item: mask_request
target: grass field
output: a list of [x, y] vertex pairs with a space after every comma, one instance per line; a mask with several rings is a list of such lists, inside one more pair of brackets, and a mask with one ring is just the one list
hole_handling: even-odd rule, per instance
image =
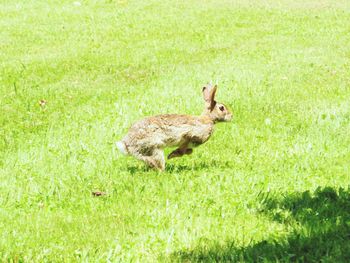
[[[6, 262], [59, 262], [63, 261], [106, 262], [202, 261], [281, 262], [295, 261], [314, 262], [350, 262], [350, 2], [325, 0], [235, 1], [159, 1], [102, 0], [98, 1], [0, 1], [0, 259]], [[170, 160], [164, 173], [153, 172], [136, 160], [122, 156], [116, 151], [114, 143], [124, 135], [133, 122], [145, 116], [166, 113], [200, 114], [203, 107], [201, 87], [209, 81], [218, 82], [217, 99], [230, 107], [234, 114], [232, 123], [217, 124], [215, 133], [209, 141], [184, 158]], [[103, 191], [107, 195], [99, 197], [92, 196], [92, 191]]]

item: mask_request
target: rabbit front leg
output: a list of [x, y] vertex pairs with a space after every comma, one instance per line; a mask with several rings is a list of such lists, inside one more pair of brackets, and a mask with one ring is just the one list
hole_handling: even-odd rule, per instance
[[186, 154], [187, 155], [191, 154], [193, 151], [193, 149], [189, 148], [187, 148], [189, 143], [187, 142], [183, 144], [178, 148], [176, 149], [168, 155], [168, 159], [171, 159], [176, 157], [180, 157]]

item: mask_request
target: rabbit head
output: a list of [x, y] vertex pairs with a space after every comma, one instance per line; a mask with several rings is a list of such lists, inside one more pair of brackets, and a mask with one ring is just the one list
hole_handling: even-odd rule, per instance
[[207, 85], [203, 87], [202, 91], [205, 102], [205, 109], [203, 113], [203, 115], [209, 116], [211, 120], [215, 122], [230, 121], [232, 118], [232, 114], [227, 108], [224, 104], [215, 101], [215, 96], [217, 89], [217, 85], [213, 86], [211, 84], [207, 84]]

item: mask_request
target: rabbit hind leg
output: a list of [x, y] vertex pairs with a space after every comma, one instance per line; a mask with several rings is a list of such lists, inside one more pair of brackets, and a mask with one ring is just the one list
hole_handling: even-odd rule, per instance
[[162, 150], [160, 149], [152, 149], [147, 152], [147, 155], [144, 154], [137, 150], [131, 151], [132, 156], [133, 156], [137, 159], [142, 161], [148, 166], [156, 169], [162, 171], [165, 169], [165, 165], [164, 154]]
[[156, 164], [154, 166], [157, 170], [164, 171], [165, 169], [165, 161], [164, 154], [163, 150], [159, 149], [155, 149], [153, 152], [152, 156], [149, 157], [152, 159], [152, 163]]

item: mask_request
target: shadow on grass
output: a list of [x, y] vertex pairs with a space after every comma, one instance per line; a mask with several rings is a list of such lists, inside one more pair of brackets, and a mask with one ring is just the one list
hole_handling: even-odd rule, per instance
[[[196, 162], [190, 165], [186, 164], [173, 163], [167, 162], [165, 171], [171, 173], [190, 171], [198, 171], [203, 170], [207, 171], [210, 169], [216, 169], [220, 168], [223, 169], [228, 168], [232, 168], [232, 166], [227, 162], [221, 162], [213, 160], [214, 161], [208, 162]], [[144, 173], [142, 172], [154, 171], [154, 169], [148, 167], [140, 162], [138, 165], [131, 165], [127, 166], [126, 170], [131, 174]]]
[[273, 220], [284, 224], [288, 226], [292, 229], [291, 233], [286, 237], [278, 240], [272, 238], [244, 247], [235, 246], [234, 242], [229, 242], [225, 245], [202, 245], [191, 251], [179, 251], [171, 255], [171, 261], [190, 262], [235, 262], [239, 261], [248, 262], [338, 262], [350, 262], [350, 191], [342, 188], [338, 189], [327, 187], [322, 189], [318, 188], [313, 194], [308, 191], [300, 193], [296, 193], [279, 198], [271, 197], [267, 194], [260, 196], [261, 212], [267, 214]]
[[192, 171], [197, 171], [204, 170], [206, 171], [210, 169], [227, 168], [232, 168], [232, 167], [228, 162], [224, 162], [213, 160], [209, 162], [207, 161], [199, 161], [201, 162], [196, 161], [196, 162], [190, 165], [186, 164], [170, 163], [169, 161], [166, 165], [166, 171], [169, 172], [173, 172]]
[[151, 171], [151, 169], [144, 165], [133, 165], [131, 166], [127, 166], [126, 170], [131, 174], [134, 175], [134, 174], [143, 173], [149, 171]]

